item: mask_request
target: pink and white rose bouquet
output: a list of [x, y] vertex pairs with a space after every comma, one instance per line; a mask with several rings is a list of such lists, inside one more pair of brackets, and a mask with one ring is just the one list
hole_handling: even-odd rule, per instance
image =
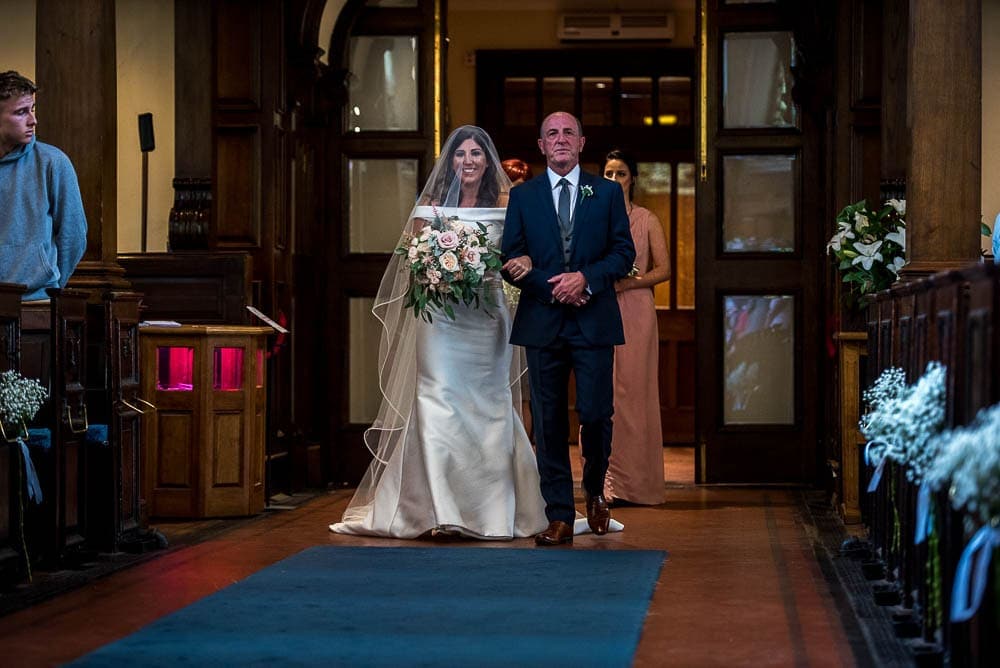
[[496, 301], [491, 291], [482, 289], [486, 272], [498, 272], [502, 264], [499, 250], [490, 241], [487, 225], [478, 222], [475, 227], [459, 222], [457, 217], [442, 218], [435, 208], [435, 216], [416, 234], [406, 236], [394, 252], [407, 258], [410, 282], [403, 308], [412, 308], [416, 316], [432, 323], [434, 310], [455, 320], [454, 306], [460, 304], [480, 308], [482, 302], [489, 306], [496, 306]]

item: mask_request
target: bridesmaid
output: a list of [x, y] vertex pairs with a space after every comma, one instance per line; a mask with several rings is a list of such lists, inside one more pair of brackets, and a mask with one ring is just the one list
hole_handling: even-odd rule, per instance
[[623, 188], [636, 254], [634, 275], [618, 281], [616, 289], [624, 327], [626, 344], [616, 346], [614, 364], [614, 430], [609, 468], [606, 478], [605, 497], [616, 503], [654, 505], [664, 502], [663, 452], [658, 383], [658, 335], [653, 286], [670, 278], [669, 252], [660, 221], [650, 210], [633, 203], [633, 196], [639, 168], [633, 158], [619, 149], [607, 154], [603, 171], [605, 178], [618, 182]]

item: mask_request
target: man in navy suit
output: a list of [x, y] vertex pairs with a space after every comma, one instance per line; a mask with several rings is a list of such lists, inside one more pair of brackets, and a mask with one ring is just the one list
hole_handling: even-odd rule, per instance
[[575, 512], [569, 448], [568, 382], [571, 369], [576, 379], [576, 408], [581, 426], [581, 447], [584, 458], [583, 483], [588, 522], [595, 535], [607, 533], [611, 515], [603, 491], [611, 444], [613, 404], [613, 346], [625, 343], [614, 283], [629, 273], [636, 258], [623, 196], [616, 183], [581, 171], [578, 158], [585, 142], [580, 121], [567, 112], [555, 112], [544, 119], [538, 144], [548, 163], [545, 173], [511, 190], [502, 243], [505, 277], [522, 290], [510, 342], [526, 348], [530, 381], [532, 417], [541, 484], [549, 528], [534, 538], [538, 546], [572, 543]]

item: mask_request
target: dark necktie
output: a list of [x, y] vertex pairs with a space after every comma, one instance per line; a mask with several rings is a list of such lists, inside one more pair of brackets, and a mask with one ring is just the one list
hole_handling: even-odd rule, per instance
[[558, 207], [558, 215], [561, 228], [564, 234], [567, 235], [571, 232], [570, 221], [570, 183], [566, 178], [561, 178], [557, 184], [561, 189], [559, 194]]

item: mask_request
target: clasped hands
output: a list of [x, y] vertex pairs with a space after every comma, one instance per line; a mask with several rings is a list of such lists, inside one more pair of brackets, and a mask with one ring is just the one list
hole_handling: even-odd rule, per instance
[[[587, 282], [581, 271], [558, 274], [547, 280], [552, 286], [552, 295], [554, 300], [564, 304], [579, 306], [585, 305], [589, 300], [589, 296], [586, 292]], [[526, 256], [520, 256], [506, 261], [502, 267], [516, 282], [522, 279], [532, 270], [533, 266], [530, 258]]]

